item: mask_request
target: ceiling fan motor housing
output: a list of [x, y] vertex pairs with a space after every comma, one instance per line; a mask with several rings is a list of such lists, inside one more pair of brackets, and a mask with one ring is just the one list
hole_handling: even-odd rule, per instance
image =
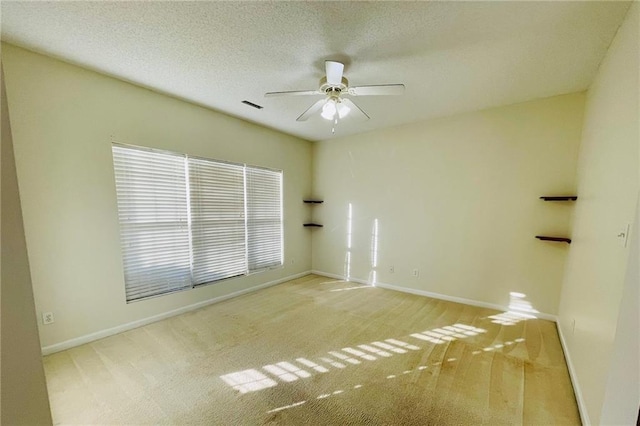
[[341, 92], [348, 90], [348, 82], [347, 78], [343, 77], [342, 76], [341, 83], [337, 85], [328, 83], [326, 76], [320, 79], [320, 86], [319, 91], [328, 95], [335, 93], [335, 96], [339, 96]]

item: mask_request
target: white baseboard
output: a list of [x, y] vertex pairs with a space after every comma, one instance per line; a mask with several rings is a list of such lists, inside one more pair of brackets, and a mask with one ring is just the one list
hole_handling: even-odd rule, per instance
[[[508, 307], [481, 301], [440, 294], [423, 290], [409, 288], [380, 282], [376, 282], [374, 286], [386, 289], [408, 293], [458, 303], [501, 311], [509, 311]], [[339, 275], [316, 270], [312, 270], [311, 273], [332, 278], [346, 280], [346, 277]], [[532, 313], [535, 317], [555, 322], [557, 322], [557, 316], [555, 315], [544, 313]], [[349, 277], [348, 281], [367, 285], [371, 285], [369, 281], [353, 277]]]
[[556, 322], [557, 329], [569, 373], [577, 403], [581, 420], [583, 425], [587, 426], [591, 425], [586, 406], [577, 377], [564, 336], [559, 322]]
[[42, 347], [42, 354], [47, 355], [64, 350], [130, 330], [171, 317], [195, 310], [209, 305], [233, 298], [262, 289], [311, 274], [311, 270], [282, 278], [228, 294], [199, 302], [163, 313], [124, 324], [111, 328], [82, 336], [51, 345]]

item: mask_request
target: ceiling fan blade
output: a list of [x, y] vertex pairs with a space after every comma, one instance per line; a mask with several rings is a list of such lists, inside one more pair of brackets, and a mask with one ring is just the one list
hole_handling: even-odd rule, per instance
[[355, 115], [368, 120], [370, 118], [362, 109], [349, 99], [343, 97], [340, 101], [351, 109]]
[[339, 62], [331, 61], [325, 61], [326, 77], [328, 84], [333, 85], [340, 85], [342, 82], [343, 73], [344, 69], [344, 64]]
[[306, 91], [291, 91], [275, 92], [271, 92], [265, 93], [265, 97], [290, 96], [297, 96], [312, 95], [316, 95], [325, 94], [317, 90], [308, 90]]
[[359, 96], [380, 95], [400, 95], [404, 93], [405, 88], [404, 84], [388, 84], [386, 85], [374, 85], [351, 87], [347, 90], [349, 95]]
[[296, 119], [296, 121], [305, 121], [311, 116], [319, 111], [320, 111], [323, 106], [327, 101], [327, 99], [321, 99], [313, 104]]

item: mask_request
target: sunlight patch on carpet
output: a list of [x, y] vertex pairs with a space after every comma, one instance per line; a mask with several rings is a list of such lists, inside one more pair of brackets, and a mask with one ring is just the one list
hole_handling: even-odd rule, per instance
[[301, 401], [295, 403], [280, 407], [267, 411], [267, 413], [272, 413], [284, 410], [302, 405], [306, 403], [306, 401]]
[[486, 333], [485, 329], [470, 326], [463, 324], [455, 324], [452, 326], [445, 326], [440, 328], [436, 328], [418, 333], [411, 334], [411, 336], [421, 340], [427, 341], [436, 344], [444, 344], [444, 343], [466, 338], [471, 336], [475, 336], [482, 333]]
[[235, 389], [243, 393], [255, 391], [275, 386], [278, 383], [270, 378], [254, 369], [250, 369], [221, 376], [224, 381]]
[[[280, 382], [288, 383], [312, 377], [314, 371], [318, 373], [328, 373], [331, 367], [338, 369], [345, 369], [348, 365], [356, 366], [362, 364], [362, 359], [371, 362], [401, 354], [406, 354], [410, 351], [418, 351], [423, 348], [401, 340], [389, 338], [382, 341], [375, 341], [368, 344], [357, 345], [358, 350], [353, 347], [345, 347], [340, 350], [328, 351], [328, 355], [317, 360], [325, 365], [303, 358], [296, 358], [294, 362], [283, 361], [263, 366], [261, 372], [255, 369], [251, 369], [220, 376], [226, 383], [241, 393], [252, 392], [275, 386]], [[435, 344], [443, 344], [479, 335], [488, 332], [484, 329], [464, 324], [457, 323], [453, 325], [444, 326], [412, 334], [409, 337]], [[517, 338], [512, 341], [501, 342], [473, 351], [472, 355], [506, 349], [513, 344], [524, 342], [524, 338]], [[392, 380], [400, 375], [406, 375], [415, 370], [406, 370], [385, 377]], [[317, 399], [322, 399], [337, 393], [321, 394]], [[456, 362], [457, 358], [446, 358], [446, 362]], [[428, 367], [423, 365], [419, 367], [414, 371], [418, 372]], [[431, 364], [435, 366], [442, 365], [442, 361]], [[286, 406], [274, 410], [290, 408]], [[295, 363], [303, 366], [302, 368]]]

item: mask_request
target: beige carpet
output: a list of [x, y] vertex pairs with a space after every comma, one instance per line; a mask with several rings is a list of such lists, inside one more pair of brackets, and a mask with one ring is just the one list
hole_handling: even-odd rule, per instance
[[205, 425], [314, 424], [354, 425], [359, 424], [414, 425], [579, 424], [578, 412], [555, 326], [549, 321], [500, 316], [499, 312], [309, 275], [286, 283], [45, 357], [45, 367], [55, 424], [201, 424]]

